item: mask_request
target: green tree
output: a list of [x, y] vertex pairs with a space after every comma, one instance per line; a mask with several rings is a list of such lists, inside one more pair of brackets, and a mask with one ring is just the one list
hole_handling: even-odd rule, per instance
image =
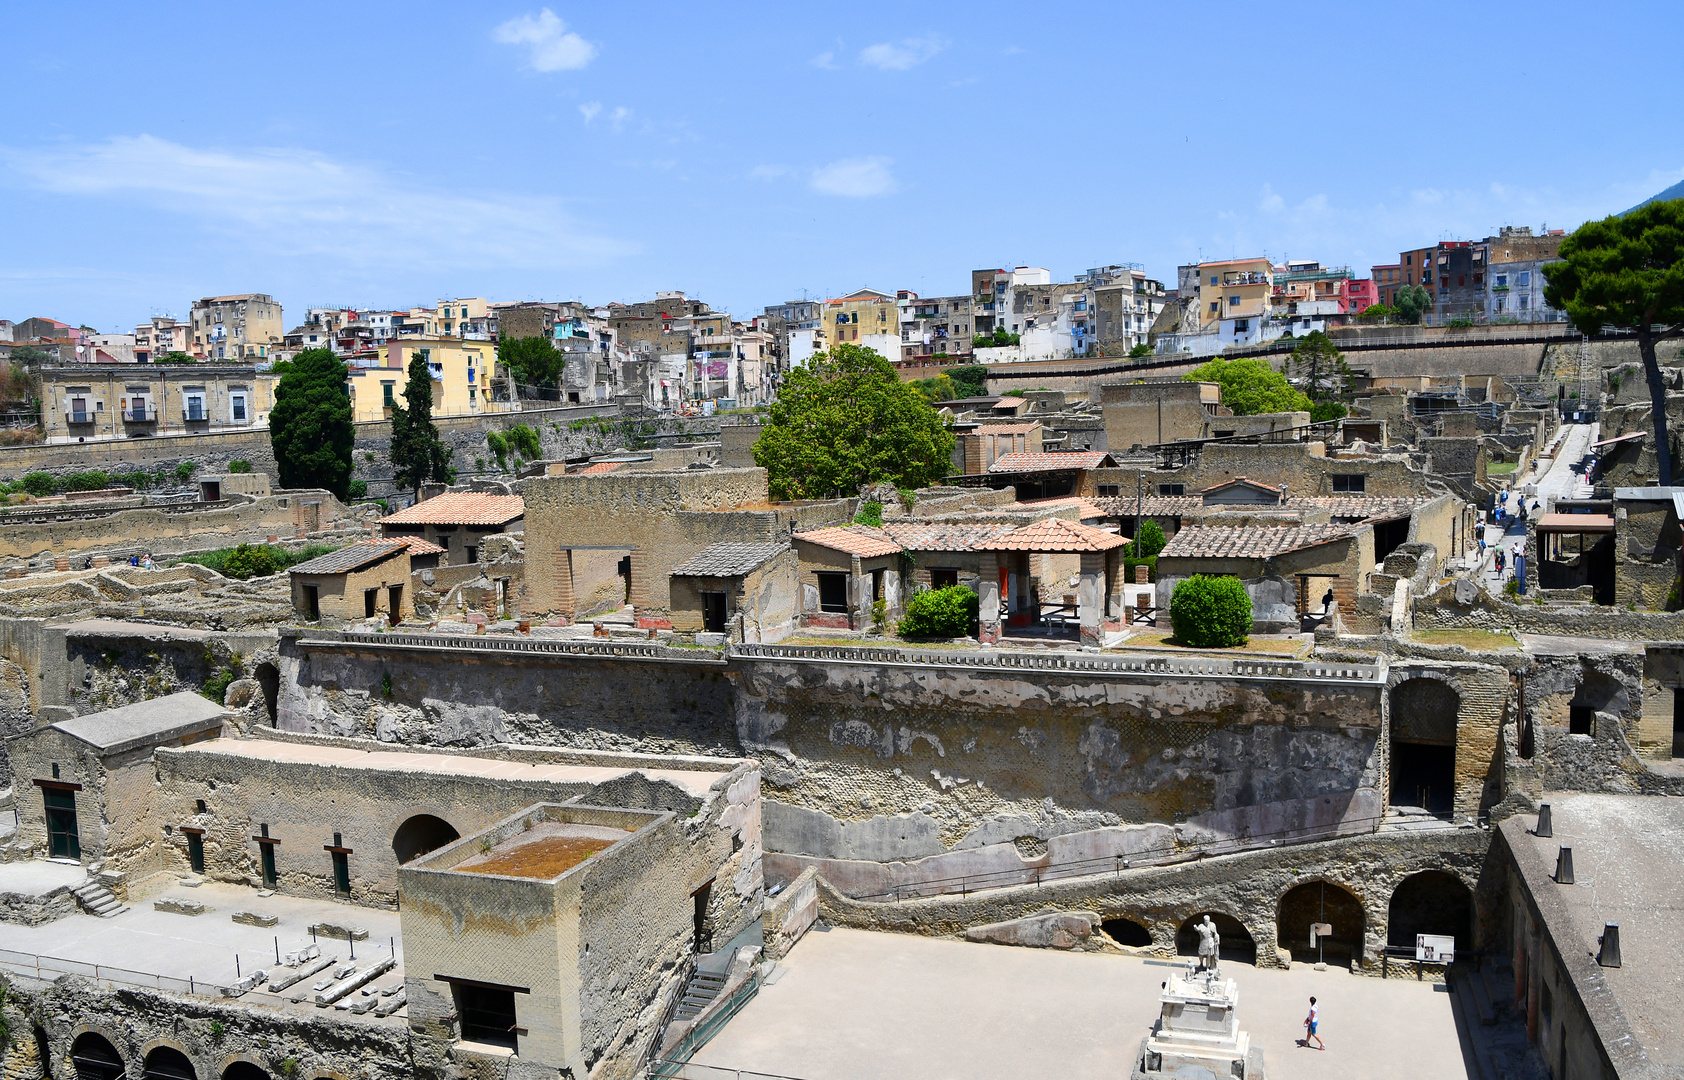
[[1343, 403], [1350, 396], [1353, 377], [1344, 356], [1322, 332], [1318, 330], [1299, 340], [1286, 364], [1289, 381], [1303, 391], [1312, 403], [1312, 421], [1336, 419], [1348, 413]]
[[1559, 261], [1544, 267], [1546, 303], [1566, 312], [1579, 331], [1591, 336], [1610, 326], [1631, 330], [1637, 340], [1650, 395], [1660, 486], [1672, 485], [1671, 449], [1666, 428], [1665, 388], [1657, 360], [1656, 343], [1684, 336], [1684, 199], [1648, 203], [1621, 215], [1585, 224], [1562, 242]]
[[157, 364], [175, 365], [196, 363], [198, 359], [191, 355], [177, 351], [172, 351], [156, 358], [152, 361]]
[[915, 594], [908, 603], [903, 617], [896, 626], [897, 633], [903, 637], [914, 638], [950, 638], [968, 635], [978, 618], [979, 598], [974, 591], [963, 586], [950, 586], [941, 589], [929, 590]]
[[1380, 322], [1396, 316], [1395, 310], [1384, 304], [1374, 304], [1362, 309], [1358, 317], [1365, 322]]
[[951, 382], [954, 396], [958, 398], [978, 397], [986, 395], [989, 370], [986, 365], [959, 365], [949, 369], [946, 373]]
[[933, 404], [951, 400], [957, 397], [952, 380], [948, 375], [944, 374], [922, 379], [914, 380], [910, 383]]
[[1222, 403], [1230, 408], [1236, 416], [1310, 410], [1311, 404], [1306, 395], [1292, 386], [1283, 375], [1271, 368], [1267, 362], [1252, 358], [1240, 358], [1231, 360], [1213, 360], [1186, 374], [1183, 380], [1193, 382], [1213, 382], [1220, 385]]
[[407, 379], [403, 392], [404, 405], [393, 404], [391, 425], [392, 429], [390, 456], [394, 469], [394, 484], [418, 492], [423, 483], [433, 481], [449, 484], [455, 480], [455, 472], [450, 466], [452, 451], [444, 445], [432, 420], [432, 380], [425, 352], [417, 351], [408, 364]]
[[1136, 535], [1132, 541], [1123, 547], [1122, 554], [1124, 558], [1142, 560], [1156, 557], [1166, 545], [1167, 539], [1160, 525], [1155, 521], [1148, 518], [1142, 520], [1136, 530]]
[[841, 342], [827, 352], [814, 355], [807, 366], [792, 372], [771, 405], [769, 420], [753, 450], [756, 463], [768, 470], [770, 491], [775, 498], [816, 498], [855, 493], [862, 485], [886, 479], [898, 487], [920, 487], [949, 474], [955, 438], [950, 426], [915, 387], [900, 381], [892, 364], [872, 350]]
[[1152, 346], [1144, 342], [1140, 342], [1133, 346], [1126, 355], [1130, 358], [1139, 359], [1149, 357], [1153, 355], [1153, 350]]
[[242, 543], [226, 556], [222, 570], [225, 575], [243, 580], [253, 577], [264, 577], [274, 574], [278, 569], [275, 558], [267, 546]]
[[500, 342], [497, 347], [498, 366], [508, 368], [513, 374], [516, 382], [521, 385], [549, 389], [558, 388], [565, 365], [565, 354], [555, 348], [550, 341], [542, 337], [527, 337]]
[[1252, 627], [1252, 607], [1250, 599], [1239, 579], [1229, 576], [1196, 575], [1178, 582], [1172, 596], [1171, 617], [1175, 639], [1182, 645], [1206, 648], [1227, 648], [1244, 644]]
[[298, 352], [276, 386], [270, 418], [271, 440], [282, 488], [321, 487], [343, 500], [348, 499], [354, 437], [352, 410], [346, 386], [347, 367], [327, 349], [311, 349]]
[[1431, 310], [1432, 300], [1427, 290], [1419, 284], [1401, 286], [1394, 297], [1394, 314], [1398, 322], [1408, 324], [1418, 324], [1422, 316]]
[[54, 359], [53, 355], [41, 349], [25, 344], [13, 348], [10, 357], [13, 364], [20, 365], [39, 365], [52, 363]]

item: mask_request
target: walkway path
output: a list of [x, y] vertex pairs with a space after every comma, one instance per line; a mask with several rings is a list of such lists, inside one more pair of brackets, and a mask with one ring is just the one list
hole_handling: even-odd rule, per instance
[[[1554, 499], [1588, 498], [1593, 488], [1584, 478], [1585, 464], [1599, 429], [1599, 423], [1563, 425], [1553, 445], [1537, 458], [1532, 480], [1523, 483], [1520, 474], [1511, 478], [1508, 508], [1512, 510], [1518, 505], [1519, 492], [1530, 485], [1535, 493], [1525, 498], [1529, 514], [1546, 512]], [[1496, 524], [1488, 523], [1486, 527], [1486, 551], [1481, 558], [1477, 576], [1482, 585], [1493, 595], [1501, 595], [1504, 585], [1513, 575], [1513, 555], [1516, 548], [1525, 546], [1525, 522], [1509, 517], [1501, 537], [1501, 546], [1506, 550], [1508, 563], [1500, 575], [1495, 567], [1494, 556], [1498, 542]], [[1531, 508], [1534, 501], [1539, 505], [1536, 511]]]

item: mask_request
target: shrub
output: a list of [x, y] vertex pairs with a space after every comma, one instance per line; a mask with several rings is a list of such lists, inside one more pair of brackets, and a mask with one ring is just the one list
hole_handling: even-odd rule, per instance
[[875, 527], [881, 527], [883, 523], [882, 516], [882, 504], [873, 500], [862, 503], [854, 519], [854, 523]]
[[135, 490], [144, 490], [151, 487], [154, 482], [154, 475], [149, 472], [140, 470], [112, 474], [111, 479], [115, 484]]
[[103, 470], [92, 471], [68, 474], [58, 480], [59, 490], [67, 492], [80, 491], [98, 491], [110, 486], [110, 476]]
[[1154, 559], [1166, 545], [1167, 540], [1160, 525], [1150, 519], [1143, 519], [1137, 530], [1137, 534], [1133, 541], [1123, 547], [1122, 556], [1127, 559], [1142, 560]]
[[229, 462], [228, 471], [234, 474], [247, 474], [252, 472], [252, 466], [250, 461], [238, 459], [234, 459]]
[[361, 499], [366, 497], [368, 492], [368, 485], [365, 480], [357, 479], [350, 482], [348, 492], [350, 498], [355, 499]]
[[950, 381], [954, 395], [958, 397], [972, 397], [981, 396], [986, 393], [986, 382], [988, 375], [987, 365], [974, 364], [972, 365], [959, 365], [951, 368], [945, 373]]
[[184, 484], [190, 481], [197, 468], [197, 464], [190, 461], [185, 461], [178, 464], [174, 469], [173, 474], [177, 482]]
[[1196, 575], [1180, 582], [1174, 590], [1171, 606], [1171, 619], [1175, 637], [1180, 644], [1193, 647], [1226, 648], [1244, 644], [1251, 629], [1252, 611], [1251, 601], [1242, 584], [1236, 577]]
[[227, 555], [221, 572], [227, 576], [242, 579], [272, 575], [278, 570], [277, 561], [266, 546], [258, 545], [241, 544]]
[[238, 678], [237, 673], [230, 669], [223, 669], [205, 681], [200, 691], [203, 696], [219, 704], [223, 702], [229, 685]]
[[23, 490], [36, 497], [42, 497], [54, 494], [57, 490], [57, 481], [51, 474], [37, 471], [26, 474], [21, 481]]
[[974, 591], [963, 586], [951, 586], [945, 588], [925, 591], [914, 595], [908, 604], [904, 615], [897, 625], [897, 632], [903, 637], [933, 637], [948, 638], [968, 635], [978, 618], [979, 597]]

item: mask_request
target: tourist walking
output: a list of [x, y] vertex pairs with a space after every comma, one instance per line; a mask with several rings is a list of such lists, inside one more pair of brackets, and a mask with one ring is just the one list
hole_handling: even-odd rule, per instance
[[1301, 1044], [1307, 1048], [1312, 1038], [1318, 1044], [1318, 1048], [1325, 1051], [1326, 1047], [1318, 1033], [1319, 1021], [1319, 1008], [1316, 997], [1312, 996], [1309, 1000], [1309, 1011], [1304, 1023], [1306, 1031], [1306, 1037]]

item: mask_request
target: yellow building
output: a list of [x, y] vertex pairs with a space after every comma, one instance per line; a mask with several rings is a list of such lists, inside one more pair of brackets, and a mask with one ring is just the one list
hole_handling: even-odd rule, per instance
[[436, 329], [431, 332], [444, 337], [468, 338], [476, 333], [485, 333], [489, 304], [485, 298], [457, 298], [453, 299], [440, 299], [433, 313]]
[[282, 307], [269, 294], [235, 294], [202, 298], [193, 304], [191, 314], [192, 352], [195, 357], [218, 360], [263, 360], [285, 343]]
[[831, 341], [866, 344], [866, 339], [881, 335], [893, 335], [896, 344], [888, 358], [897, 359], [899, 354], [899, 311], [897, 297], [865, 288], [843, 297], [826, 301], [823, 318], [824, 328]]
[[1246, 333], [1269, 314], [1273, 284], [1273, 267], [1267, 257], [1201, 263], [1199, 267], [1199, 285], [1201, 330], [1206, 333], [1219, 332], [1224, 321], [1233, 320], [1250, 324], [1246, 327], [1235, 327], [1235, 333]]
[[444, 338], [408, 337], [383, 343], [377, 351], [380, 366], [350, 369], [348, 386], [356, 422], [388, 420], [393, 403], [402, 403], [403, 387], [407, 380], [407, 366], [417, 351], [425, 357], [433, 379], [433, 415], [437, 417], [508, 411], [517, 407], [513, 402], [492, 400], [495, 375], [495, 349], [492, 343]]

